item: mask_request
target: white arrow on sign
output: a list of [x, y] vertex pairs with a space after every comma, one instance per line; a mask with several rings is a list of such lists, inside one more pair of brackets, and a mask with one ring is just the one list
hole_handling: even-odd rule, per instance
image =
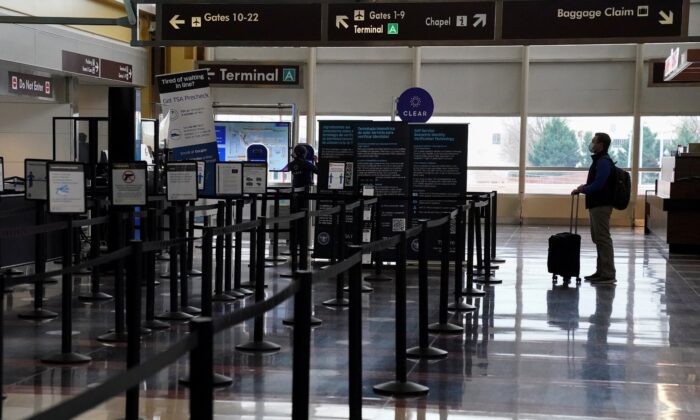
[[349, 18], [348, 16], [342, 15], [338, 15], [340, 16], [336, 16], [336, 28], [340, 29], [341, 25], [346, 29], [349, 27], [347, 23], [347, 21]]
[[179, 18], [179, 15], [175, 14], [169, 22], [173, 28], [177, 30], [181, 28], [177, 25], [184, 24], [185, 24], [185, 20], [181, 19], [177, 19]]
[[660, 11], [659, 14], [661, 18], [662, 19], [658, 22], [662, 25], [669, 25], [673, 24], [674, 15], [672, 10], [667, 15], [664, 11]]
[[475, 20], [473, 24], [473, 27], [477, 27], [480, 25], [483, 27], [487, 26], [486, 25], [487, 15], [485, 14], [475, 14], [474, 17]]

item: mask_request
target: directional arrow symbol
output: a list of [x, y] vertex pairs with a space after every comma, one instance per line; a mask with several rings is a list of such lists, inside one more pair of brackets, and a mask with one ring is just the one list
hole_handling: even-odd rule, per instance
[[475, 14], [474, 17], [475, 20], [473, 24], [473, 27], [478, 27], [480, 24], [481, 28], [486, 26], [487, 15], [485, 14]]
[[661, 18], [658, 22], [662, 25], [669, 25], [673, 24], [674, 16], [673, 11], [669, 11], [668, 15], [663, 11], [659, 11], [659, 14]]
[[173, 16], [169, 22], [174, 29], [178, 30], [181, 28], [177, 25], [185, 24], [185, 20], [181, 19], [177, 19], [179, 18], [179, 15], [177, 14]]
[[347, 23], [347, 21], [349, 18], [348, 16], [344, 15], [338, 15], [340, 16], [336, 16], [336, 28], [340, 29], [341, 25], [346, 29], [349, 27]]

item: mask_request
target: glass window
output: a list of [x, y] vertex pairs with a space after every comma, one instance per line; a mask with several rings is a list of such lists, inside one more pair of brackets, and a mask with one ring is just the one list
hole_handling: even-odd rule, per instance
[[571, 191], [578, 186], [585, 183], [587, 178], [587, 171], [545, 171], [529, 170], [526, 172], [525, 187], [527, 194], [570, 194]]
[[641, 118], [642, 130], [642, 143], [640, 153], [640, 168], [660, 168], [661, 160], [662, 156], [669, 156], [676, 151], [678, 145], [687, 146], [690, 142], [700, 142], [700, 117], [694, 116], [650, 116]]
[[528, 119], [527, 148], [527, 161], [529, 167], [543, 167], [584, 168], [590, 166], [590, 154], [588, 150], [588, 145], [595, 132], [606, 132], [611, 136], [612, 142], [610, 149], [610, 154], [620, 167], [631, 167], [630, 154], [632, 140], [633, 122], [632, 117], [533, 117]]
[[497, 191], [501, 193], [517, 194], [518, 190], [518, 186], [519, 174], [517, 168], [512, 170], [489, 170], [483, 169], [467, 171], [467, 190], [471, 192], [484, 192]]

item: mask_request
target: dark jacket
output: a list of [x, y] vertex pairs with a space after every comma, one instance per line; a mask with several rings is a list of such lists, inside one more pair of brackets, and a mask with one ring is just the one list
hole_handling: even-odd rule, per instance
[[289, 165], [289, 170], [292, 174], [292, 187], [295, 188], [305, 187], [313, 185], [313, 174], [318, 173], [318, 171], [316, 166], [303, 159], [295, 158]]
[[[592, 156], [593, 161], [589, 170], [586, 185], [583, 191], [586, 195], [586, 209], [603, 206], [612, 206], [614, 201], [614, 190], [615, 186], [614, 163], [606, 151]], [[606, 166], [605, 171], [601, 172], [598, 167], [604, 165]], [[607, 176], [604, 175], [607, 171]]]

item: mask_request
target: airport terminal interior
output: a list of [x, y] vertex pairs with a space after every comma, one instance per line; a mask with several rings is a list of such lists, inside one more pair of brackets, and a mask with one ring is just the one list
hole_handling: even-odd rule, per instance
[[700, 419], [700, 0], [267, 1], [185, 0], [0, 0], [0, 379], [2, 419], [320, 419]]

